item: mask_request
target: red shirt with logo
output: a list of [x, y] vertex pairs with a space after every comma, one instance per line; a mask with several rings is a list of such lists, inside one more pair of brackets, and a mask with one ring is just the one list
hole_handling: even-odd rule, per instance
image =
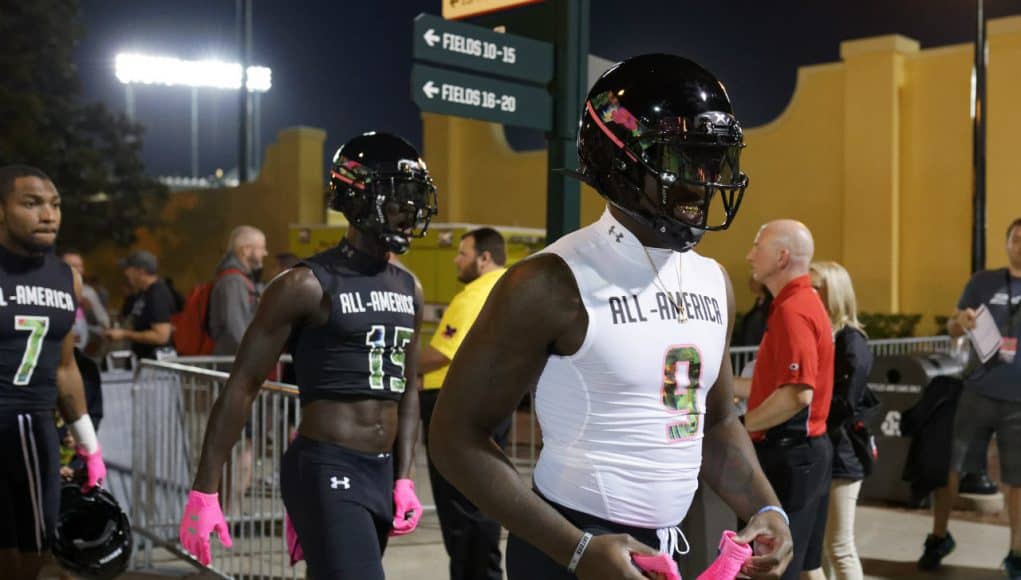
[[[748, 404], [749, 411], [758, 407], [781, 386], [789, 384], [803, 384], [813, 389], [813, 398], [807, 413], [803, 410], [787, 421], [770, 429], [770, 436], [786, 437], [802, 435], [813, 437], [824, 434], [832, 397], [834, 372], [834, 341], [830, 322], [825, 308], [818, 293], [812, 288], [809, 275], [804, 275], [789, 282], [773, 300], [767, 322], [767, 327], [757, 355]], [[750, 432], [753, 441], [763, 441], [766, 437], [766, 431]]]

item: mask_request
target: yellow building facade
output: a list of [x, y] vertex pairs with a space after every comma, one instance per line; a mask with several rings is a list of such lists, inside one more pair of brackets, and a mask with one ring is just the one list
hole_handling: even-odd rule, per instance
[[[139, 227], [135, 247], [151, 251], [159, 258], [161, 274], [174, 279], [175, 287], [185, 294], [194, 286], [213, 279], [216, 265], [225, 253], [230, 231], [238, 225], [251, 224], [266, 232], [269, 255], [289, 250], [289, 225], [296, 223], [321, 223], [324, 219], [324, 178], [321, 165], [326, 133], [319, 128], [295, 127], [279, 131], [276, 142], [266, 147], [260, 173], [256, 180], [236, 187], [172, 192], [159, 217], [165, 225], [151, 229]], [[107, 242], [88, 255], [89, 270], [107, 284], [123, 279], [116, 267], [116, 263], [127, 251]], [[111, 284], [110, 290], [119, 298], [121, 289]], [[272, 270], [273, 257], [269, 257], [266, 270]]]
[[[730, 271], [741, 309], [750, 303], [744, 258], [760, 225], [772, 219], [793, 218], [805, 222], [815, 234], [817, 259], [842, 262], [854, 278], [861, 311], [925, 313], [918, 334], [937, 332], [932, 316], [950, 313], [969, 274], [972, 183], [972, 126], [970, 94], [973, 46], [966, 44], [921, 50], [917, 41], [892, 35], [841, 42], [839, 62], [799, 68], [796, 88], [787, 109], [768, 125], [747, 129], [742, 164], [751, 181], [737, 220], [727, 232], [708, 234], [698, 251], [718, 260]], [[497, 125], [424, 113], [424, 154], [442, 192], [441, 220], [501, 223], [540, 228], [545, 226], [546, 152], [512, 152]], [[1005, 266], [1004, 228], [1021, 213], [1021, 200], [1013, 180], [1017, 164], [1016, 138], [1021, 121], [1021, 25], [1021, 16], [989, 21], [987, 215], [987, 268]], [[603, 209], [601, 198], [586, 186], [582, 194], [582, 224], [593, 221]]]

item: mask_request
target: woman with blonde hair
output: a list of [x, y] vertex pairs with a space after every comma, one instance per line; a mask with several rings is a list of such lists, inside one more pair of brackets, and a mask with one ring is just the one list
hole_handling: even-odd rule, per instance
[[829, 501], [829, 511], [824, 542], [825, 563], [828, 577], [840, 580], [859, 580], [863, 578], [863, 572], [855, 544], [854, 531], [855, 510], [865, 471], [848, 438], [843, 419], [846, 413], [833, 413], [834, 406], [845, 405], [855, 417], [859, 414], [873, 360], [864, 328], [858, 320], [856, 299], [849, 273], [837, 262], [813, 262], [810, 267], [811, 280], [827, 309], [831, 323], [835, 342], [833, 407], [830, 415], [842, 424], [830, 424], [829, 431], [834, 446], [833, 473]]

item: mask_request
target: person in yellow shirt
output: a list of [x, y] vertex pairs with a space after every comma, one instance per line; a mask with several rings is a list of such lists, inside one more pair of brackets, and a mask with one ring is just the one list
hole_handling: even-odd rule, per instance
[[[419, 370], [424, 373], [420, 398], [421, 413], [427, 451], [429, 447], [428, 435], [431, 416], [448, 368], [464, 338], [479, 314], [490, 292], [506, 269], [506, 247], [502, 235], [493, 228], [483, 227], [468, 232], [463, 235], [454, 261], [459, 281], [467, 285], [452, 300], [443, 315], [431, 342], [423, 348], [419, 360]], [[428, 469], [445, 548], [450, 559], [450, 580], [499, 580], [503, 578], [499, 545], [500, 525], [480, 511], [438, 473], [429, 457]], [[501, 447], [505, 446], [510, 424], [509, 417], [493, 434], [494, 439]]]

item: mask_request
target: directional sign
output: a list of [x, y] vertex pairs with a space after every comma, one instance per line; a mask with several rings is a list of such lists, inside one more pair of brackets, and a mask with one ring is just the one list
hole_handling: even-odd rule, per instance
[[477, 119], [504, 124], [547, 130], [552, 127], [552, 97], [546, 90], [536, 87], [482, 77], [414, 63], [412, 71], [412, 98], [422, 111]]
[[480, 26], [445, 20], [434, 15], [422, 13], [414, 19], [413, 57], [418, 59], [544, 84], [551, 80], [553, 73], [553, 44], [515, 35], [497, 33]]
[[464, 18], [475, 15], [499, 11], [518, 6], [538, 2], [542, 0], [442, 0], [442, 11], [443, 17], [451, 19]]

